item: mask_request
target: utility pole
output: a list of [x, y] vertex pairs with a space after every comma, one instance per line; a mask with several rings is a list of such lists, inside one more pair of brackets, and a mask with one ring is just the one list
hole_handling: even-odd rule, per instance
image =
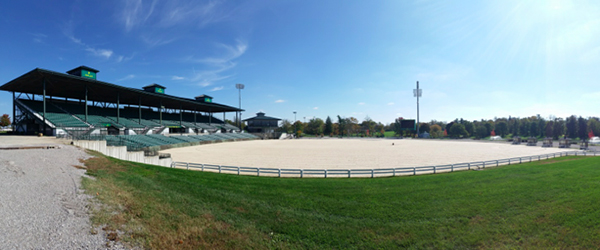
[[[236, 84], [236, 89], [238, 89], [239, 93], [239, 109], [241, 110], [241, 90], [245, 88], [244, 84]], [[236, 114], [237, 118], [236, 117], [240, 131], [242, 130], [241, 113], [241, 111], [238, 111]]]
[[293, 110], [294, 116], [294, 134], [296, 138], [297, 136], [297, 132], [296, 117], [296, 113], [298, 112], [294, 111]]
[[417, 88], [413, 90], [414, 95], [417, 99], [417, 122], [416, 126], [417, 130], [417, 136], [419, 136], [419, 97], [421, 97], [422, 93], [422, 89], [419, 88], [419, 83], [418, 80], [416, 84]]

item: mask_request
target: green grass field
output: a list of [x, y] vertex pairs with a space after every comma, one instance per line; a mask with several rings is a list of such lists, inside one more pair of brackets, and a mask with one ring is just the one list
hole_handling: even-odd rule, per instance
[[93, 218], [95, 225], [105, 224], [108, 231], [119, 229], [129, 233], [121, 236], [122, 241], [155, 249], [188, 249], [207, 248], [230, 249], [327, 249], [458, 248], [462, 249], [515, 248], [599, 248], [600, 242], [600, 158], [567, 157], [538, 162], [487, 169], [483, 171], [467, 171], [444, 174], [389, 178], [361, 179], [295, 179], [242, 176], [188, 171], [138, 164], [98, 156], [85, 162], [89, 174], [97, 178], [84, 180], [85, 189], [105, 205], [105, 209], [96, 211]]

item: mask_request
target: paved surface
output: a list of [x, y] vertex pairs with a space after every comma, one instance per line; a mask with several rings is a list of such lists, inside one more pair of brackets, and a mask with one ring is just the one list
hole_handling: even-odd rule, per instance
[[[90, 157], [84, 152], [72, 146], [62, 145], [60, 149], [0, 150], [0, 249], [107, 249], [107, 242], [104, 231], [96, 229], [97, 234], [93, 234], [88, 212], [89, 197], [82, 192], [80, 183], [85, 171], [74, 167], [81, 164], [78, 159]], [[22, 145], [59, 144], [56, 139], [49, 138], [0, 136], [0, 144]]]

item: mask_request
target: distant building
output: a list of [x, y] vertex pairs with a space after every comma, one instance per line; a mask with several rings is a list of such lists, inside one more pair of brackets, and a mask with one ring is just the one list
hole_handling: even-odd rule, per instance
[[269, 133], [274, 132], [276, 131], [274, 130], [278, 128], [278, 121], [282, 119], [271, 117], [265, 116], [265, 113], [261, 112], [260, 111], [257, 115], [257, 116], [243, 120], [247, 124], [247, 128], [248, 132], [255, 133]]

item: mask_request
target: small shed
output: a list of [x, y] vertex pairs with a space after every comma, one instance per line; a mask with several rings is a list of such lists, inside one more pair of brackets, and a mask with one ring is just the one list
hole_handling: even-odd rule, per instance
[[267, 116], [262, 112], [258, 112], [255, 117], [250, 118], [243, 120], [247, 125], [246, 127], [248, 132], [255, 133], [271, 133], [276, 131], [274, 130], [278, 128], [278, 122], [282, 119]]
[[512, 143], [513, 145], [517, 145], [521, 144], [521, 138], [519, 136], [515, 136], [511, 139], [513, 140]]
[[553, 147], [553, 139], [551, 137], [547, 137], [543, 140], [543, 144], [542, 147]]

